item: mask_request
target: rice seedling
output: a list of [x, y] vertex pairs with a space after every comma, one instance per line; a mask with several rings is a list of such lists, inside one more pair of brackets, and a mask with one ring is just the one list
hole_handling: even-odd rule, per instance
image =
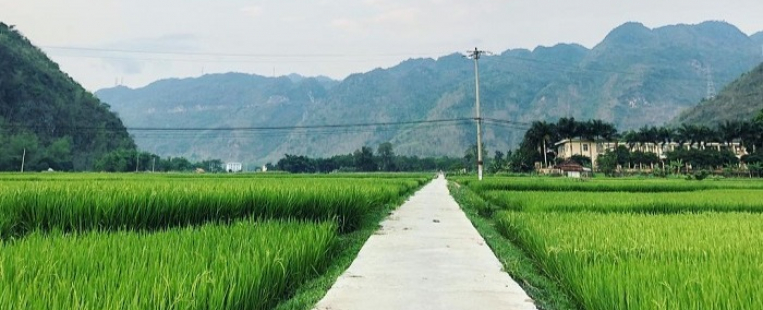
[[614, 212], [626, 212], [659, 214], [689, 212], [751, 212], [758, 213], [763, 212], [763, 191], [757, 190], [703, 190], [687, 192], [657, 192], [653, 193], [633, 192], [569, 192], [551, 191], [547, 192], [535, 191], [487, 191], [480, 193], [486, 200], [495, 205], [507, 210], [535, 212], [544, 211], [571, 212], [588, 211], [609, 213]]
[[210, 222], [227, 222], [247, 217], [297, 219], [317, 221], [337, 220], [340, 230], [345, 231], [355, 229], [363, 216], [372, 208], [398, 200], [425, 182], [425, 178], [414, 179], [312, 178], [181, 178], [169, 180], [165, 177], [145, 176], [141, 178], [94, 180], [83, 177], [68, 181], [56, 180], [3, 182], [0, 191], [0, 237], [22, 236], [32, 230], [49, 231], [59, 230], [66, 231], [111, 230], [129, 229], [136, 230], [153, 230], [179, 226], [194, 225]]
[[577, 301], [581, 309], [763, 309], [763, 297], [759, 287], [763, 272], [763, 215], [744, 213], [715, 213], [662, 215], [536, 212], [532, 213], [503, 211], [496, 215], [497, 226], [502, 233], [525, 249], [546, 273], [561, 283]]
[[256, 222], [250, 219], [228, 225], [209, 224], [150, 233], [123, 230], [109, 233], [95, 231], [69, 234], [35, 232], [20, 240], [0, 242], [0, 309], [178, 309], [268, 309], [307, 279], [323, 271], [330, 262], [331, 250], [336, 238], [336, 225], [330, 222], [317, 224], [290, 222]]
[[514, 191], [573, 191], [596, 192], [643, 192], [648, 193], [671, 192], [684, 192], [714, 189], [763, 189], [763, 181], [759, 180], [735, 179], [714, 181], [708, 180], [700, 182], [675, 179], [595, 179], [585, 180], [562, 178], [537, 177], [533, 178], [528, 177], [522, 178], [514, 177], [512, 178], [491, 178], [478, 182], [470, 178], [457, 178], [456, 181], [477, 192], [501, 190]]

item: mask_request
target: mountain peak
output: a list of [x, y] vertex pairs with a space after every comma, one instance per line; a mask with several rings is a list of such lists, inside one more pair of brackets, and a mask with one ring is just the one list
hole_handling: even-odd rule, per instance
[[625, 45], [636, 44], [649, 38], [652, 34], [652, 30], [641, 23], [635, 22], [628, 22], [614, 29], [607, 35], [602, 43], [610, 43], [620, 45]]

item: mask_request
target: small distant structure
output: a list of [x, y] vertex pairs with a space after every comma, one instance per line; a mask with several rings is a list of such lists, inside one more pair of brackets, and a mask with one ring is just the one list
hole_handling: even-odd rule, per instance
[[576, 162], [568, 159], [554, 167], [559, 170], [568, 177], [573, 178], [580, 178], [590, 176], [591, 172], [591, 169], [583, 167], [583, 166]]
[[240, 172], [243, 170], [243, 166], [242, 163], [238, 162], [230, 162], [225, 164], [225, 170], [228, 172], [234, 173], [235, 172]]
[[261, 169], [262, 172], [267, 172], [268, 170], [267, 166], [265, 165], [263, 165]]

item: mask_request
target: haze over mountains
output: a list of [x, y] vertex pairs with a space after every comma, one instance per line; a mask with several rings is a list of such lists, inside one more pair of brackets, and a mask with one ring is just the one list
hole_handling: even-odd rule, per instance
[[[373, 146], [386, 141], [392, 142], [397, 153], [425, 156], [436, 155], [463, 156], [464, 150], [474, 142], [474, 122], [432, 123], [413, 123], [406, 125], [367, 127], [309, 128], [314, 125], [354, 124], [388, 122], [415, 122], [429, 120], [469, 118], [474, 116], [474, 63], [457, 53], [435, 59], [411, 59], [391, 68], [351, 75], [341, 82], [324, 78], [303, 78], [295, 76], [274, 78], [235, 73], [208, 75], [197, 78], [163, 80], [138, 89], [119, 87], [100, 90], [95, 94], [113, 108], [129, 128], [148, 127], [165, 130], [131, 130], [139, 148], [162, 155], [183, 156], [193, 159], [215, 158], [257, 164], [274, 161], [286, 154], [321, 156], [348, 153], [364, 145]], [[622, 130], [647, 125], [660, 125], [675, 118], [681, 111], [694, 106], [706, 96], [709, 78], [719, 89], [763, 61], [763, 33], [748, 36], [732, 25], [722, 22], [707, 22], [697, 25], [678, 25], [650, 29], [638, 23], [627, 23], [611, 31], [601, 43], [590, 49], [574, 44], [563, 44], [531, 50], [517, 49], [480, 59], [482, 112], [484, 117], [509, 121], [502, 124], [486, 123], [484, 136], [487, 149], [504, 151], [516, 148], [524, 132], [525, 124], [537, 120], [554, 120], [566, 116], [582, 119], [597, 118], [613, 122]], [[171, 128], [198, 128], [192, 131], [172, 132]], [[224, 127], [249, 129], [233, 131], [211, 129]], [[283, 129], [260, 130], [256, 127], [279, 127]]]

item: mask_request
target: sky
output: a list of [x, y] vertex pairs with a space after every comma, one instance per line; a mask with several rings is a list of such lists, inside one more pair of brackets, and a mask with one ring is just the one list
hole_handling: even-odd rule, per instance
[[723, 20], [735, 25], [749, 35], [763, 30], [763, 0], [712, 1], [704, 0], [622, 0], [612, 1], [590, 0], [471, 0], [316, 0], [312, 1], [216, 0], [0, 0], [0, 21], [12, 25], [44, 51], [67, 73], [91, 91], [120, 84], [131, 87], [141, 87], [159, 79], [194, 77], [209, 73], [242, 72], [270, 76], [278, 76], [295, 73], [307, 76], [323, 75], [340, 80], [352, 74], [393, 66], [409, 58], [437, 57], [478, 48], [497, 53], [510, 49], [554, 45], [558, 43], [578, 43], [591, 48], [601, 41], [610, 30], [626, 22], [635, 21], [653, 27], [676, 24], [694, 24], [709, 20]]

